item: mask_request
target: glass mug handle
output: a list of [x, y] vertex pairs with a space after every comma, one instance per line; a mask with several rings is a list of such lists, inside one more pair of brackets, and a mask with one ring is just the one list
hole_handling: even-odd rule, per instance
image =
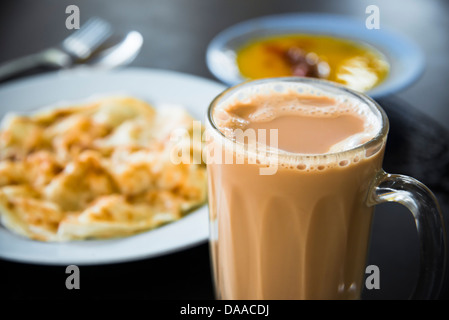
[[369, 194], [368, 205], [374, 205], [389, 202], [396, 202], [401, 204], [408, 208], [413, 215], [418, 232], [420, 247], [420, 269], [418, 279], [410, 299], [437, 299], [444, 276], [446, 259], [446, 242], [443, 218], [441, 210], [435, 197], [431, 191], [423, 184], [417, 180], [407, 176], [387, 173], [382, 170], [377, 175]]

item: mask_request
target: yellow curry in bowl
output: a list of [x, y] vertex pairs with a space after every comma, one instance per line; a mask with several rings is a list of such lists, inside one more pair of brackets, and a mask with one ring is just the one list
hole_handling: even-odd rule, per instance
[[320, 78], [336, 82], [358, 91], [365, 92], [375, 87], [385, 80], [389, 74], [390, 66], [385, 56], [370, 46], [352, 40], [325, 35], [301, 34], [290, 34], [257, 39], [240, 48], [237, 52], [237, 65], [243, 77], [247, 79], [254, 79], [271, 77], [294, 76], [302, 76]]

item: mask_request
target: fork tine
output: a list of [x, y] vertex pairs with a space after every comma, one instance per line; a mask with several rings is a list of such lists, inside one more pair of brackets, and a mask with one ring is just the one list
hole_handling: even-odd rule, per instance
[[80, 59], [85, 59], [106, 40], [110, 36], [112, 32], [112, 28], [110, 24], [103, 20], [97, 17], [95, 17], [90, 19], [78, 30], [65, 39], [62, 43], [62, 47], [70, 54]]

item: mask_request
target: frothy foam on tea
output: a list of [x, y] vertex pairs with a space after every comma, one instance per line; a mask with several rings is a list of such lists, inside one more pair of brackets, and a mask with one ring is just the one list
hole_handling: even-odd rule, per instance
[[[380, 120], [367, 105], [348, 96], [325, 94], [318, 89], [305, 85], [299, 89], [290, 88], [287, 84], [276, 84], [256, 87], [252, 87], [231, 97], [224, 103], [214, 110], [214, 120], [219, 130], [228, 137], [235, 140], [237, 128], [241, 131], [253, 130], [255, 139], [248, 139], [243, 142], [247, 145], [264, 145], [273, 150], [296, 154], [319, 155], [335, 153], [351, 150], [374, 138], [381, 128]], [[274, 128], [277, 132], [276, 141], [270, 140], [270, 132]], [[252, 135], [246, 134], [246, 139]], [[261, 136], [261, 130], [265, 132]]]
[[[268, 84], [259, 82], [240, 86], [223, 94], [212, 104], [213, 131], [214, 137], [207, 142], [213, 155], [217, 151], [217, 161], [207, 162], [211, 232], [211, 245], [218, 299], [308, 299], [358, 299], [362, 290], [373, 208], [367, 205], [365, 200], [376, 174], [380, 171], [385, 144], [383, 138], [358, 148], [354, 148], [378, 135], [383, 126], [382, 113], [364, 100], [343, 90], [313, 82], [313, 87], [295, 80], [291, 84], [287, 81]], [[251, 132], [242, 136], [242, 132], [251, 131], [254, 138], [266, 137], [265, 148], [258, 148], [263, 139], [250, 140]], [[278, 129], [276, 140], [272, 142], [269, 131]]]

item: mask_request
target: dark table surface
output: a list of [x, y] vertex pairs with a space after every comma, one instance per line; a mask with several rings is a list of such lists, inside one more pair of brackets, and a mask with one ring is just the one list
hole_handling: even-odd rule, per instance
[[[428, 185], [435, 193], [441, 205], [447, 223], [449, 211], [449, 93], [446, 86], [449, 82], [449, 2], [444, 0], [346, 1], [194, 0], [72, 1], [4, 1], [0, 5], [0, 62], [41, 50], [56, 43], [72, 32], [65, 28], [66, 6], [76, 4], [80, 9], [82, 23], [92, 16], [100, 16], [112, 22], [118, 31], [136, 29], [143, 34], [145, 41], [141, 53], [131, 66], [173, 70], [213, 79], [205, 64], [205, 51], [210, 40], [221, 30], [243, 20], [269, 14], [299, 12], [319, 12], [345, 14], [357, 18], [366, 18], [365, 8], [373, 3], [380, 8], [381, 27], [396, 30], [408, 36], [421, 46], [426, 56], [426, 71], [414, 85], [392, 96], [378, 100], [390, 116], [391, 129], [384, 167], [386, 171], [411, 175]], [[81, 290], [67, 290], [65, 286], [65, 266], [36, 265], [0, 260], [0, 284], [2, 296], [14, 298], [132, 298], [177, 300], [182, 299], [213, 299], [208, 243], [204, 243], [191, 248], [154, 258], [116, 264], [81, 267]], [[413, 218], [405, 208], [395, 204], [383, 204], [376, 208], [371, 247], [368, 263], [378, 265], [381, 271], [381, 288], [377, 290], [365, 290], [362, 299], [407, 299], [416, 281], [419, 256], [417, 236]], [[449, 298], [448, 286], [445, 280], [440, 299]]]

